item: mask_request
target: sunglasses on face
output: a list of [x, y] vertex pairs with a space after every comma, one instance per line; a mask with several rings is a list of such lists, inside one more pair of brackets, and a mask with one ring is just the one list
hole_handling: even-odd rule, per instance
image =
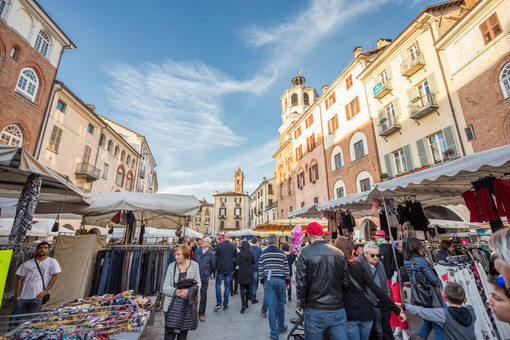
[[377, 258], [381, 258], [383, 256], [380, 254], [370, 254], [371, 259], [372, 258], [377, 257]]

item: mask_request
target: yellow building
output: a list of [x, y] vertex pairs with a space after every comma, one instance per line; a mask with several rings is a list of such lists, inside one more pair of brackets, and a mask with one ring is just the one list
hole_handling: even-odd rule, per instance
[[234, 183], [235, 191], [229, 191], [221, 193], [216, 192], [214, 196], [214, 225], [213, 236], [217, 233], [248, 228], [249, 226], [248, 211], [249, 195], [243, 192], [244, 184], [244, 174], [239, 168], [234, 175]]
[[192, 225], [195, 229], [197, 231], [205, 235], [212, 235], [213, 228], [213, 224], [214, 204], [210, 203], [204, 198], [200, 200], [201, 206], [199, 210], [192, 218]]
[[136, 150], [95, 113], [93, 105], [87, 105], [62, 82], [57, 81], [53, 88], [53, 99], [51, 103], [49, 117], [47, 124], [44, 130], [41, 150], [38, 159], [41, 163], [62, 174], [69, 176], [72, 182], [85, 192], [99, 192], [130, 191], [134, 190], [136, 168], [140, 155]]
[[468, 11], [464, 1], [448, 1], [426, 7], [379, 55], [375, 60], [362, 71], [358, 77], [365, 84], [370, 114], [373, 120], [382, 172], [392, 177], [443, 162], [449, 159], [460, 157], [473, 152], [472, 148], [463, 132], [466, 125], [458, 98], [450, 94], [450, 89], [444, 74], [444, 66], [435, 47], [437, 40], [460, 18]]
[[268, 179], [265, 176], [262, 181], [254, 192], [250, 196], [249, 200], [250, 206], [250, 222], [249, 227], [254, 227], [258, 225], [272, 220], [276, 220], [277, 206], [277, 198], [275, 184], [275, 178]]

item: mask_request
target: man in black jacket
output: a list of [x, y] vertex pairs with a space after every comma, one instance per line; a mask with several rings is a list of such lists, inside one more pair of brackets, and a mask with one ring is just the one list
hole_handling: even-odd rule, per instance
[[205, 237], [201, 240], [200, 247], [194, 253], [194, 260], [198, 263], [200, 271], [201, 285], [200, 293], [199, 316], [200, 321], [203, 322], [205, 321], [205, 314], [207, 299], [207, 290], [211, 272], [215, 271], [215, 257], [214, 253], [210, 249], [211, 240], [209, 237]]
[[217, 303], [214, 309], [215, 311], [219, 311], [222, 306], [221, 283], [224, 279], [224, 290], [223, 309], [227, 311], [229, 298], [231, 277], [235, 267], [235, 258], [237, 254], [237, 247], [232, 243], [230, 234], [227, 232], [224, 236], [224, 241], [217, 246], [215, 254], [217, 275], [216, 276], [216, 293]]
[[343, 286], [348, 286], [349, 278], [347, 271], [347, 263], [343, 254], [339, 249], [323, 241], [323, 227], [315, 222], [308, 224], [306, 232], [311, 244], [301, 250], [297, 263], [296, 272], [296, 288], [299, 307], [304, 308], [305, 322], [305, 339], [321, 340], [326, 329], [332, 339], [343, 339], [347, 337], [346, 330], [346, 315], [343, 298]]

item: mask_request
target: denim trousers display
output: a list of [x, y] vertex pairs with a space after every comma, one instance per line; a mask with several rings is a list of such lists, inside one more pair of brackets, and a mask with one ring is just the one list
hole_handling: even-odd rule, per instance
[[347, 321], [346, 326], [347, 340], [368, 340], [370, 335], [373, 323], [373, 319], [368, 321]]
[[284, 305], [286, 284], [284, 279], [275, 277], [270, 280], [266, 280], [264, 285], [265, 299], [267, 302], [268, 313], [268, 317], [271, 334], [271, 338], [275, 339], [279, 339], [279, 332], [285, 328], [285, 309]]
[[222, 305], [221, 286], [222, 281], [224, 281], [224, 293], [223, 306], [226, 307], [228, 306], [230, 291], [230, 285], [232, 276], [232, 272], [217, 272], [215, 285], [216, 291], [216, 297], [217, 301], [216, 305]]
[[344, 309], [328, 311], [324, 310], [315, 310], [307, 307], [304, 314], [305, 320], [305, 338], [308, 340], [322, 340], [324, 331], [328, 331], [331, 339], [345, 339], [347, 335], [346, 329], [347, 327], [346, 313]]

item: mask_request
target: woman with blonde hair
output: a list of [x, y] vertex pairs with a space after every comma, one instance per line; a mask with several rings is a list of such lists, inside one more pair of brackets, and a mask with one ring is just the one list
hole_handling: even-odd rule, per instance
[[494, 252], [493, 256], [495, 269], [503, 276], [507, 288], [510, 288], [510, 228], [507, 228], [498, 231], [492, 235], [489, 243], [491, 248]]

